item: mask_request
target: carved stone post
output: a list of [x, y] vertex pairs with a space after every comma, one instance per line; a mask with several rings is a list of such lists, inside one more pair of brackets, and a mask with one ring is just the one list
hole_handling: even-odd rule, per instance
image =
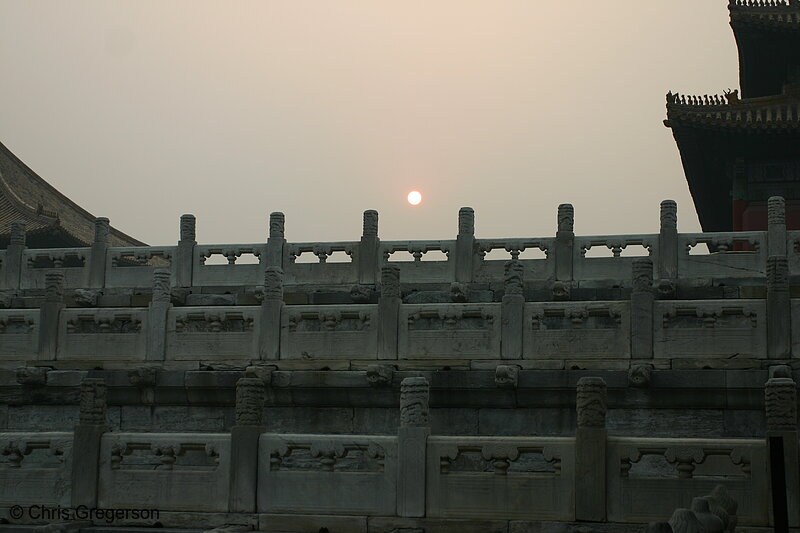
[[84, 505], [90, 508], [96, 507], [97, 501], [98, 471], [100, 456], [101, 439], [104, 432], [109, 430], [106, 422], [107, 408], [107, 390], [104, 380], [97, 378], [84, 378], [81, 383], [80, 390], [80, 417], [74, 431], [72, 473], [72, 507]]
[[180, 239], [178, 243], [177, 255], [175, 259], [177, 264], [176, 269], [176, 285], [179, 287], [191, 287], [193, 282], [194, 248], [197, 244], [196, 239], [196, 219], [194, 215], [190, 214], [185, 214], [180, 217]]
[[471, 282], [473, 274], [473, 264], [475, 256], [474, 215], [474, 210], [470, 207], [463, 207], [459, 210], [458, 223], [458, 235], [456, 240], [455, 261], [455, 281], [460, 282]]
[[678, 275], [678, 244], [677, 221], [677, 203], [672, 200], [663, 200], [660, 206], [660, 230], [658, 246], [658, 275], [659, 279], [675, 279]]
[[787, 256], [770, 256], [767, 260], [767, 354], [770, 359], [788, 359], [791, 355], [791, 303], [789, 289], [789, 270]]
[[768, 199], [768, 256], [783, 256], [787, 255], [787, 234], [785, 208], [785, 201], [783, 197], [775, 196]]
[[256, 512], [256, 500], [258, 461], [258, 443], [259, 437], [265, 430], [264, 414], [265, 398], [265, 382], [259, 378], [240, 378], [236, 385], [236, 421], [231, 431], [231, 464], [230, 495], [229, 500], [230, 512], [249, 513]]
[[284, 262], [285, 228], [285, 215], [281, 212], [272, 212], [269, 218], [269, 234], [267, 242], [267, 246], [265, 266], [270, 267], [277, 267], [282, 269], [285, 267]]
[[39, 359], [46, 360], [52, 360], [56, 358], [59, 336], [59, 325], [60, 313], [64, 307], [64, 273], [60, 271], [50, 271], [45, 274], [45, 300], [42, 305], [40, 311], [39, 346]]
[[15, 221], [11, 223], [9, 244], [6, 250], [5, 259], [2, 266], [4, 274], [4, 287], [8, 289], [20, 289], [24, 253], [26, 246], [26, 238], [25, 223], [21, 221]]
[[368, 210], [363, 212], [363, 230], [360, 245], [358, 251], [358, 277], [359, 283], [366, 284], [375, 284], [378, 276], [379, 254], [378, 219], [378, 212], [374, 210]]
[[410, 377], [403, 380], [401, 384], [400, 409], [400, 424], [398, 439], [398, 467], [397, 512], [400, 517], [425, 517], [426, 485], [426, 453], [427, 439], [430, 434], [429, 413], [429, 383], [424, 377]]
[[110, 226], [108, 218], [102, 217], [95, 219], [95, 230], [94, 241], [91, 247], [91, 251], [89, 267], [89, 275], [88, 286], [91, 288], [103, 288], [105, 283], [105, 275]]
[[522, 357], [523, 334], [524, 297], [523, 273], [522, 264], [518, 261], [511, 261], [505, 263], [504, 294], [501, 305], [501, 356], [505, 359], [517, 359]]
[[149, 306], [146, 332], [147, 336], [146, 360], [165, 361], [166, 353], [166, 337], [168, 312], [171, 307], [171, 273], [169, 269], [161, 268], [154, 270], [153, 279], [152, 299]]
[[800, 527], [800, 471], [798, 462], [797, 399], [797, 387], [795, 381], [789, 378], [772, 378], [767, 381], [765, 388], [765, 405], [767, 425], [767, 439], [769, 451], [770, 467], [775, 525], [788, 518], [789, 527]]
[[378, 339], [378, 359], [398, 359], [398, 338], [399, 316], [401, 303], [400, 278], [400, 271], [398, 265], [384, 264], [381, 269], [381, 290], [378, 309], [379, 320]]
[[558, 223], [555, 244], [555, 275], [557, 281], [573, 281], [573, 275], [574, 233], [574, 207], [570, 204], [562, 204], [558, 206], [557, 225]]
[[284, 305], [283, 298], [283, 271], [279, 267], [267, 266], [264, 279], [264, 293], [261, 305], [261, 310], [259, 334], [259, 359], [279, 360], [280, 354], [280, 341], [282, 325], [282, 313]]
[[650, 258], [638, 258], [633, 261], [632, 268], [632, 283], [630, 324], [631, 340], [631, 359], [653, 359], [653, 327], [654, 301], [655, 297], [653, 291], [653, 264]]
[[606, 520], [606, 457], [607, 435], [606, 423], [607, 401], [607, 387], [603, 379], [598, 377], [584, 377], [578, 380], [576, 401], [577, 413], [577, 425], [575, 447], [575, 502], [576, 520], [601, 522]]

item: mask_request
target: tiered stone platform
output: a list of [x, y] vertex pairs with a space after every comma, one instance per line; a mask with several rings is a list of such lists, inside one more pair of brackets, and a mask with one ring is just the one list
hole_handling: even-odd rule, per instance
[[[182, 216], [178, 246], [118, 248], [108, 246], [108, 219], [98, 219], [95, 242], [90, 248], [27, 250], [23, 226], [15, 225], [9, 249], [0, 253], [0, 515], [17, 505], [159, 508], [161, 525], [205, 529], [232, 523], [265, 531], [544, 531], [544, 522], [591, 522], [597, 530], [636, 530], [648, 521], [664, 519], [722, 483], [739, 502], [739, 525], [769, 526], [773, 480], [767, 436], [781, 436], [791, 524], [800, 528], [800, 487], [798, 483], [795, 378], [800, 336], [800, 234], [786, 229], [783, 200], [772, 198], [768, 232], [678, 234], [675, 202], [662, 202], [658, 235], [575, 236], [571, 205], [559, 206], [555, 236], [536, 238], [479, 239], [474, 236], [474, 213], [467, 207], [459, 212], [457, 238], [444, 241], [381, 241], [376, 211], [366, 211], [360, 242], [292, 243], [285, 239], [283, 214], [271, 214], [267, 243], [243, 245], [198, 245], [193, 216]], [[154, 521], [125, 519], [113, 525], [147, 525]], [[765, 385], [771, 377], [773, 403], [765, 405]]]

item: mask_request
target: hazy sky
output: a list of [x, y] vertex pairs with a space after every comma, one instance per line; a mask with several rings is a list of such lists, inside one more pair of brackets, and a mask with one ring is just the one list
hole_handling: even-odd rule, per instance
[[[51, 184], [96, 216], [108, 216], [114, 226], [152, 245], [175, 242], [181, 213], [197, 214], [200, 243], [263, 242], [269, 211], [284, 211], [289, 241], [359, 240], [362, 210], [378, 209], [382, 239], [453, 239], [460, 205], [475, 207], [478, 237], [546, 236], [554, 234], [557, 204], [569, 202], [575, 205], [577, 234], [657, 232], [659, 201], [668, 198], [678, 200], [680, 231], [700, 231], [671, 131], [663, 126], [666, 91], [716, 94], [739, 84], [736, 47], [728, 22], [727, 0], [418, 1], [308, 0], [214, 2], [199, 0], [72, 1], [0, 0], [0, 140]], [[404, 198], [411, 189], [423, 191], [423, 204], [411, 208]]]

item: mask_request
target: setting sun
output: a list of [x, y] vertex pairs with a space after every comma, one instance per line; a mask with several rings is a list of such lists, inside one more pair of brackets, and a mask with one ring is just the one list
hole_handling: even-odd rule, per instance
[[422, 196], [420, 192], [415, 190], [410, 192], [407, 197], [408, 203], [413, 206], [420, 204], [422, 200]]

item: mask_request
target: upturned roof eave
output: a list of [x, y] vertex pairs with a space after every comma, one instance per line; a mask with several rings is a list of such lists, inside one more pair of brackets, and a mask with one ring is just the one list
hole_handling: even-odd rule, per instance
[[[34, 226], [47, 227], [60, 227], [62, 231], [70, 235], [78, 242], [85, 242], [85, 240], [72, 233], [69, 228], [60, 223], [58, 212], [53, 213], [43, 212], [14, 190], [14, 185], [6, 182], [0, 173], [0, 192], [12, 206], [15, 213], [22, 221], [31, 222]], [[55, 198], [64, 209], [70, 210], [86, 221], [87, 224], [94, 224], [95, 217], [62, 193], [42, 178], [4, 145], [0, 141], [0, 157], [5, 158], [18, 167], [24, 177], [37, 187], [46, 191]], [[124, 246], [147, 246], [144, 242], [138, 240], [117, 229], [112, 226], [108, 232], [118, 240], [122, 242]], [[34, 227], [30, 230], [35, 231], [40, 228]], [[1, 235], [7, 235], [6, 231]]]

